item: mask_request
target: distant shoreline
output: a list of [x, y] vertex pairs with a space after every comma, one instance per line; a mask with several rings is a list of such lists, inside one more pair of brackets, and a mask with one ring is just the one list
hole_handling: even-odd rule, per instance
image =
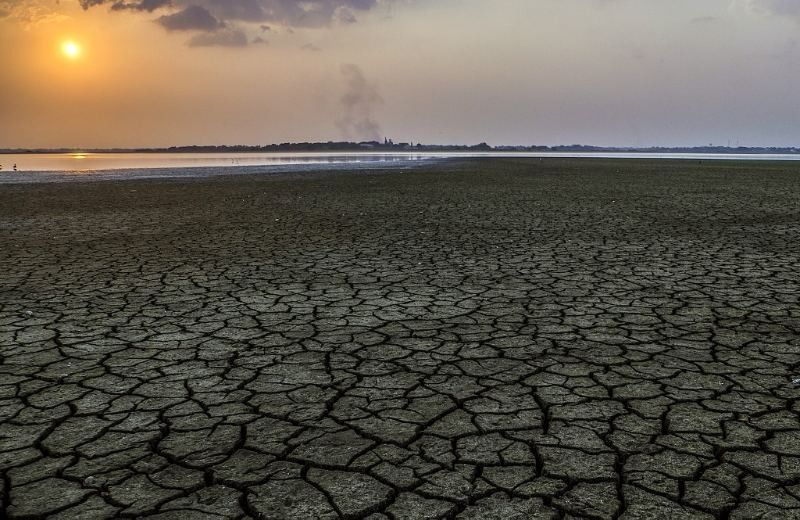
[[89, 153], [143, 154], [188, 153], [324, 153], [381, 152], [389, 153], [408, 152], [488, 152], [501, 153], [505, 152], [572, 153], [613, 153], [646, 154], [663, 153], [760, 155], [765, 154], [800, 155], [800, 147], [739, 147], [717, 146], [675, 147], [606, 147], [585, 145], [531, 146], [492, 146], [485, 143], [474, 145], [435, 145], [369, 141], [361, 142], [284, 143], [260, 146], [234, 145], [205, 146], [201, 145], [177, 146], [162, 148], [38, 148], [0, 149], [0, 153], [5, 155]]

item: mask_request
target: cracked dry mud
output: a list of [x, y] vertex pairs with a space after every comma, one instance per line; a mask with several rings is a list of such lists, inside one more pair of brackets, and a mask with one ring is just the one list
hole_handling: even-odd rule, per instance
[[1, 516], [12, 518], [249, 518], [491, 519], [800, 518], [800, 391], [791, 382], [800, 369], [800, 168], [787, 164], [548, 160], [476, 160], [401, 171], [264, 176], [190, 180], [13, 185], [0, 189], [0, 424]]

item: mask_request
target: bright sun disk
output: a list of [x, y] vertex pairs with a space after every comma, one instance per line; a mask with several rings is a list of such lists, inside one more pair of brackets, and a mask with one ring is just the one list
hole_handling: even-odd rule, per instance
[[67, 58], [73, 59], [77, 58], [80, 54], [81, 51], [80, 46], [73, 41], [67, 41], [62, 44], [62, 51]]

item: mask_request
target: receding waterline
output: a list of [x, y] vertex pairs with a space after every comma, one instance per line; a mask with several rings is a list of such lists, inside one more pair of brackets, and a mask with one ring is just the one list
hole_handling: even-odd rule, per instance
[[699, 160], [800, 161], [800, 154], [737, 154], [663, 153], [611, 152], [469, 152], [430, 151], [419, 152], [326, 152], [256, 153], [74, 153], [52, 154], [0, 154], [0, 175], [10, 172], [41, 172], [74, 174], [123, 170], [162, 170], [198, 168], [277, 167], [282, 170], [300, 169], [334, 167], [352, 165], [380, 167], [384, 165], [454, 158], [490, 158], [495, 157], [518, 158], [586, 158]]

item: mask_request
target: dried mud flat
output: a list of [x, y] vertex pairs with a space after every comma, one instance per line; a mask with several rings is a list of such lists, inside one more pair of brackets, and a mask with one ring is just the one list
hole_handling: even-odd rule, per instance
[[8, 185], [0, 189], [0, 518], [103, 518], [108, 517], [304, 519], [311, 518], [473, 519], [618, 518], [800, 518], [800, 390], [791, 383], [800, 369], [800, 167], [781, 163], [494, 159], [452, 162], [406, 171], [313, 174], [183, 180]]

